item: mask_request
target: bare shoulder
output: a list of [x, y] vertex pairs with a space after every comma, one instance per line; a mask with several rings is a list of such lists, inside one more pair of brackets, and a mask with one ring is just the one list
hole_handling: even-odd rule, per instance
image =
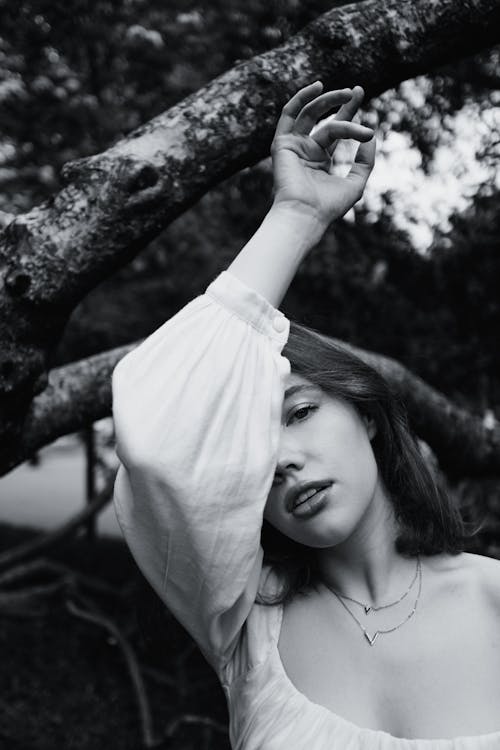
[[500, 560], [488, 556], [470, 553], [462, 553], [455, 556], [455, 563], [457, 571], [462, 579], [470, 585], [474, 586], [482, 595], [486, 597], [490, 605], [494, 607], [500, 615]]
[[500, 614], [500, 560], [482, 555], [467, 553], [461, 554], [465, 559], [465, 563], [476, 578], [478, 584], [494, 606], [498, 608]]
[[500, 616], [500, 560], [482, 555], [464, 552], [456, 555], [438, 555], [427, 558], [425, 564], [434, 575], [436, 581], [440, 581], [440, 585], [450, 590], [467, 595], [475, 592], [487, 598], [489, 605], [495, 608]]

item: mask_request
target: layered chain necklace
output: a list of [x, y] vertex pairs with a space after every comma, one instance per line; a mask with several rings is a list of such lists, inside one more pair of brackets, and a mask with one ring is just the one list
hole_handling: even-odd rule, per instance
[[[377, 606], [368, 605], [352, 597], [342, 594], [325, 582], [327, 587], [337, 598], [340, 603], [359, 627], [370, 646], [373, 646], [379, 635], [391, 633], [400, 628], [414, 616], [416, 612], [421, 593], [422, 585], [422, 572], [420, 558], [417, 557], [416, 571], [411, 583], [405, 592], [396, 600], [390, 603]], [[407, 616], [400, 622], [392, 628], [381, 629], [377, 630], [371, 635], [362, 623], [348, 606], [344, 600], [350, 601], [364, 608], [365, 615], [368, 615], [370, 611], [374, 612], [392, 607], [398, 604], [406, 598], [414, 586], [418, 578], [418, 587], [416, 596], [413, 607]]]

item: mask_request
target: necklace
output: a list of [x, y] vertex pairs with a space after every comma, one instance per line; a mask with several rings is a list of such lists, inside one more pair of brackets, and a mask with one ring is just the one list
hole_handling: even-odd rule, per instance
[[407, 597], [414, 585], [419, 574], [420, 564], [420, 558], [418, 557], [414, 576], [409, 586], [399, 598], [393, 602], [377, 606], [372, 605], [368, 605], [354, 598], [341, 593], [326, 583], [331, 592], [342, 599], [346, 599], [364, 608], [365, 614], [367, 614], [371, 611], [376, 612], [394, 606], [402, 601]]
[[421, 592], [422, 586], [422, 574], [420, 560], [418, 557], [417, 569], [417, 573], [419, 580], [418, 590], [414, 605], [410, 612], [402, 621], [392, 628], [378, 630], [372, 635], [370, 635], [364, 626], [339, 595], [332, 588], [331, 590], [345, 609], [356, 623], [363, 633], [370, 646], [373, 646], [376, 640], [379, 635], [391, 633], [403, 626], [407, 622], [415, 615]]

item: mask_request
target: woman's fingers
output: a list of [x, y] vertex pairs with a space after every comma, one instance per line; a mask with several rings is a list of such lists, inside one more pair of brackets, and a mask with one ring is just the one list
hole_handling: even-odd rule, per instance
[[359, 85], [352, 88], [352, 95], [349, 101], [343, 104], [335, 116], [335, 119], [340, 120], [351, 120], [357, 112], [360, 105], [364, 97], [364, 89]]
[[293, 129], [294, 133], [305, 135], [309, 135], [312, 129], [317, 123], [319, 119], [334, 107], [342, 104], [345, 105], [352, 99], [352, 90], [347, 88], [339, 90], [327, 92], [317, 97], [303, 107], [297, 116], [295, 122]]
[[293, 133], [300, 135], [308, 135], [322, 116], [335, 106], [341, 105], [339, 111], [335, 116], [335, 120], [348, 121], [355, 115], [364, 96], [364, 92], [361, 86], [356, 86], [352, 89], [347, 88], [321, 93], [323, 85], [320, 80], [301, 88], [284, 106], [276, 128], [275, 136]]
[[[351, 99], [340, 108], [333, 119], [340, 120], [351, 121], [356, 114], [364, 98], [364, 90], [360, 85], [353, 87]], [[332, 158], [339, 142], [335, 141], [327, 149], [330, 156]]]
[[317, 96], [322, 91], [323, 85], [321, 81], [317, 81], [299, 90], [284, 106], [276, 128], [275, 136], [289, 134], [292, 130], [296, 118], [304, 107]]
[[361, 143], [357, 151], [354, 162], [346, 178], [346, 179], [355, 183], [361, 194], [363, 191], [369, 176], [373, 168], [375, 160], [376, 144], [376, 140], [374, 136], [369, 141]]
[[353, 139], [362, 142], [366, 142], [373, 138], [374, 133], [373, 129], [355, 123], [342, 121], [333, 120], [328, 122], [311, 136], [318, 144], [331, 153], [331, 149], [335, 142], [338, 138]]

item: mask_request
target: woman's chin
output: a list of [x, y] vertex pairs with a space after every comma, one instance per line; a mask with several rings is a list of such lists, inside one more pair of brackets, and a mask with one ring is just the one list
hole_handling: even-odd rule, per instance
[[306, 528], [301, 529], [300, 537], [294, 536], [295, 540], [309, 547], [321, 549], [337, 546], [346, 540], [354, 530], [350, 524], [341, 522], [338, 515], [330, 512], [319, 514], [314, 517], [310, 518]]

